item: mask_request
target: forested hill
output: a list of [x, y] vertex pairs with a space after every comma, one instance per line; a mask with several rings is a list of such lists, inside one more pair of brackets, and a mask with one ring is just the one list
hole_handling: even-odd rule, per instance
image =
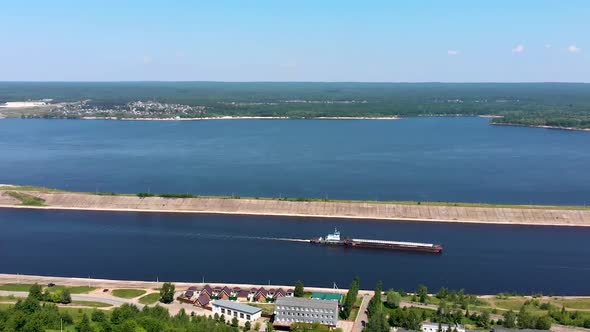
[[204, 82], [0, 82], [0, 103], [11, 101], [50, 99], [54, 102], [70, 102], [87, 100], [96, 105], [119, 105], [134, 101], [154, 101], [173, 104], [181, 104], [206, 107], [206, 116], [230, 115], [235, 116], [284, 116], [298, 118], [343, 116], [348, 117], [412, 116], [425, 115], [499, 115], [505, 118], [496, 118], [493, 122], [529, 125], [547, 125], [565, 127], [590, 127], [590, 84], [574, 83], [304, 83], [268, 83], [262, 82], [240, 83]]

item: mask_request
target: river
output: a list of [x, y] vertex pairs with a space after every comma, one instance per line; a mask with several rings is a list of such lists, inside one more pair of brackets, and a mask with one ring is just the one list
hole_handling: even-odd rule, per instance
[[[12, 273], [140, 280], [208, 281], [216, 282], [292, 284], [300, 278], [308, 285], [331, 287], [334, 281], [339, 287], [347, 287], [353, 277], [359, 275], [362, 288], [373, 288], [377, 280], [382, 280], [386, 288], [413, 290], [421, 282], [434, 291], [443, 286], [480, 294], [494, 294], [505, 291], [529, 294], [535, 293], [573, 295], [590, 295], [590, 241], [590, 228], [454, 224], [335, 219], [113, 212], [63, 211], [0, 209], [0, 273]], [[345, 235], [363, 238], [441, 243], [445, 251], [441, 255], [316, 246], [306, 243], [271, 238], [306, 239], [332, 232], [336, 226]]]
[[582, 132], [488, 125], [488, 119], [463, 117], [451, 118], [435, 117], [393, 120], [251, 120], [175, 121], [117, 121], [0, 119], [0, 183], [39, 185], [79, 191], [185, 193], [218, 195], [316, 197], [348, 199], [488, 202], [493, 203], [590, 204], [590, 133]]

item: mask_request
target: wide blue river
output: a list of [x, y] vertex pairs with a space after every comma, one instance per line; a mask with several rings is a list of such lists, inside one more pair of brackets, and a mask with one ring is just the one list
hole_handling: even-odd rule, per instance
[[[388, 287], [413, 290], [420, 282], [435, 290], [443, 286], [475, 293], [494, 294], [504, 291], [526, 293], [590, 295], [590, 228], [506, 226], [332, 219], [207, 215], [56, 211], [0, 209], [0, 272], [11, 273], [127, 279], [188, 281], [233, 282], [292, 284], [299, 279], [310, 285], [347, 287], [353, 277], [358, 275], [364, 288], [372, 288], [379, 279]], [[441, 255], [316, 246], [308, 243], [292, 242], [270, 238], [306, 239], [332, 232], [335, 226], [345, 235], [366, 238], [443, 243], [445, 250]]]
[[[355, 199], [572, 204], [590, 204], [590, 133], [582, 132], [491, 126], [482, 118], [414, 118], [394, 121], [239, 120], [191, 122], [159, 122], [56, 120], [0, 120], [0, 183], [40, 185], [72, 190], [112, 192], [157, 192], [255, 196], [321, 197]], [[291, 284], [300, 278], [309, 285], [346, 286], [355, 275], [360, 275], [363, 288], [372, 288], [379, 279], [388, 287], [414, 289], [421, 282], [433, 289], [443, 286], [478, 293], [495, 293], [504, 291], [590, 295], [590, 228], [504, 226], [393, 222], [362, 220], [133, 213], [40, 211], [0, 209], [0, 273], [11, 273], [154, 280], [214, 281]], [[337, 226], [344, 235], [367, 238], [442, 243], [446, 251], [439, 255], [328, 248], [270, 238], [305, 239], [330, 233]]]
[[396, 121], [254, 120], [182, 121], [161, 121], [9, 120], [0, 120], [0, 183], [40, 185], [72, 190], [115, 192], [158, 192], [253, 196], [325, 197], [351, 199], [575, 204], [590, 204], [590, 133], [488, 125], [488, 120], [480, 118], [410, 118]]

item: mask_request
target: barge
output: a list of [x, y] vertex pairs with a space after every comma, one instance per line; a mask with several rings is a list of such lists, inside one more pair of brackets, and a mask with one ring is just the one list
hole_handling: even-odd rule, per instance
[[415, 242], [389, 241], [385, 240], [359, 239], [345, 237], [341, 239], [339, 230], [335, 229], [334, 233], [326, 235], [325, 237], [313, 238], [308, 241], [313, 244], [342, 246], [354, 248], [363, 248], [388, 250], [407, 251], [431, 253], [442, 253], [443, 249], [443, 246], [439, 244], [421, 243]]

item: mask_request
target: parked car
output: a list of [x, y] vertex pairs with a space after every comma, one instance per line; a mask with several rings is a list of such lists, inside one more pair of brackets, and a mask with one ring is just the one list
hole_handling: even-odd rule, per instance
[[105, 289], [107, 288], [103, 289], [103, 292], [106, 292], [104, 293], [109, 292], [109, 289]]
[[55, 283], [48, 283], [48, 285], [46, 286], [50, 287], [54, 287], [55, 285]]

